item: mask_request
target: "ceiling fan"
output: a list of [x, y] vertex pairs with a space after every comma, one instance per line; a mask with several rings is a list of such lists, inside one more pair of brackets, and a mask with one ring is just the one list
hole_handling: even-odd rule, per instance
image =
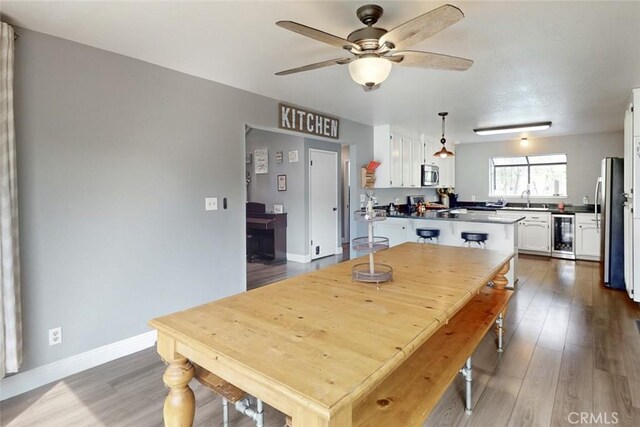
[[430, 11], [400, 25], [389, 31], [374, 26], [383, 13], [383, 7], [369, 3], [357, 9], [356, 14], [359, 20], [366, 25], [350, 33], [346, 39], [291, 21], [278, 21], [276, 25], [305, 36], [348, 51], [354, 55], [353, 57], [342, 57], [311, 64], [279, 72], [275, 75], [286, 75], [336, 65], [349, 64], [350, 77], [367, 91], [376, 90], [388, 76], [393, 63], [405, 66], [432, 69], [464, 71], [472, 65], [473, 61], [468, 59], [428, 52], [408, 50], [404, 49], [430, 37], [461, 20], [464, 16], [461, 10], [454, 6], [447, 4]]

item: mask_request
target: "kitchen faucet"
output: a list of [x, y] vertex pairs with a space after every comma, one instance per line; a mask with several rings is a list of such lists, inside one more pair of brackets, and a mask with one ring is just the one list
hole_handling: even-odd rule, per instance
[[525, 192], [527, 195], [527, 208], [530, 208], [530, 190], [528, 189], [526, 190], [524, 190], [521, 195], [521, 198], [525, 198], [524, 197]]

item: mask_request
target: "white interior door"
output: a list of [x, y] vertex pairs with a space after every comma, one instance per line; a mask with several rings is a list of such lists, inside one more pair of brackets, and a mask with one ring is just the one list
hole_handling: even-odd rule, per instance
[[309, 193], [310, 203], [310, 226], [311, 248], [311, 260], [336, 254], [338, 246], [338, 159], [337, 152], [309, 149], [310, 167], [310, 189]]
[[350, 175], [351, 171], [350, 166], [350, 161], [346, 160], [343, 165], [342, 184], [342, 244], [348, 243], [350, 239], [350, 209], [349, 205], [350, 197]]

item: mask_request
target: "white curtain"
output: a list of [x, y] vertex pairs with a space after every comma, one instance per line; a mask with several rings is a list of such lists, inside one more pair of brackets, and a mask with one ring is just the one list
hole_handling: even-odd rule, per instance
[[19, 249], [18, 236], [18, 206], [17, 193], [16, 150], [14, 124], [13, 101], [14, 34], [13, 28], [7, 24], [0, 22], [0, 323], [0, 378], [4, 377], [6, 373], [17, 372], [22, 359], [22, 340]]

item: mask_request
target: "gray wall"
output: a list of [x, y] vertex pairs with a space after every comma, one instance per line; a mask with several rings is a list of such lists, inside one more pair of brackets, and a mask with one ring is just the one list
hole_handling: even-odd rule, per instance
[[[272, 211], [274, 203], [283, 204], [287, 217], [287, 252], [302, 255], [308, 254], [308, 248], [305, 237], [306, 230], [305, 181], [304, 137], [300, 136], [284, 134], [256, 129], [252, 129], [247, 135], [246, 140], [247, 153], [253, 154], [256, 149], [268, 148], [269, 160], [268, 174], [254, 174], [255, 157], [250, 165], [246, 165], [247, 172], [251, 174], [251, 182], [247, 188], [248, 194], [248, 201], [264, 203], [267, 211]], [[287, 191], [277, 191], [277, 175], [285, 174], [287, 178]], [[289, 150], [299, 150], [299, 161], [290, 163], [288, 159]], [[275, 157], [277, 151], [283, 151], [283, 163], [277, 163]]]
[[[25, 370], [145, 332], [148, 319], [245, 290], [245, 124], [264, 129], [276, 129], [278, 101], [111, 53], [22, 29], [16, 44], [15, 105], [20, 206]], [[355, 145], [353, 163], [362, 165], [372, 158], [372, 127], [341, 120], [341, 141]], [[49, 348], [47, 341], [48, 328], [63, 326], [63, 343]], [[218, 196], [220, 211], [204, 211], [204, 197]], [[222, 197], [228, 197], [229, 210], [222, 210]], [[352, 205], [356, 205], [361, 191], [352, 193]], [[351, 235], [365, 233], [360, 226]]]
[[[536, 154], [567, 153], [567, 198], [532, 199], [536, 202], [545, 203], [557, 203], [563, 199], [565, 203], [577, 205], [582, 204], [582, 196], [588, 196], [590, 204], [594, 202], [594, 192], [596, 180], [600, 173], [601, 160], [605, 157], [623, 157], [623, 132], [614, 132], [610, 133], [541, 138], [529, 138], [530, 145], [526, 147], [520, 147], [519, 140], [466, 144], [460, 144], [456, 146], [455, 166], [456, 176], [456, 190], [461, 201], [470, 201], [473, 195], [477, 201], [485, 201], [489, 199], [489, 170], [491, 157]], [[511, 200], [518, 203], [524, 200], [516, 198]]]

